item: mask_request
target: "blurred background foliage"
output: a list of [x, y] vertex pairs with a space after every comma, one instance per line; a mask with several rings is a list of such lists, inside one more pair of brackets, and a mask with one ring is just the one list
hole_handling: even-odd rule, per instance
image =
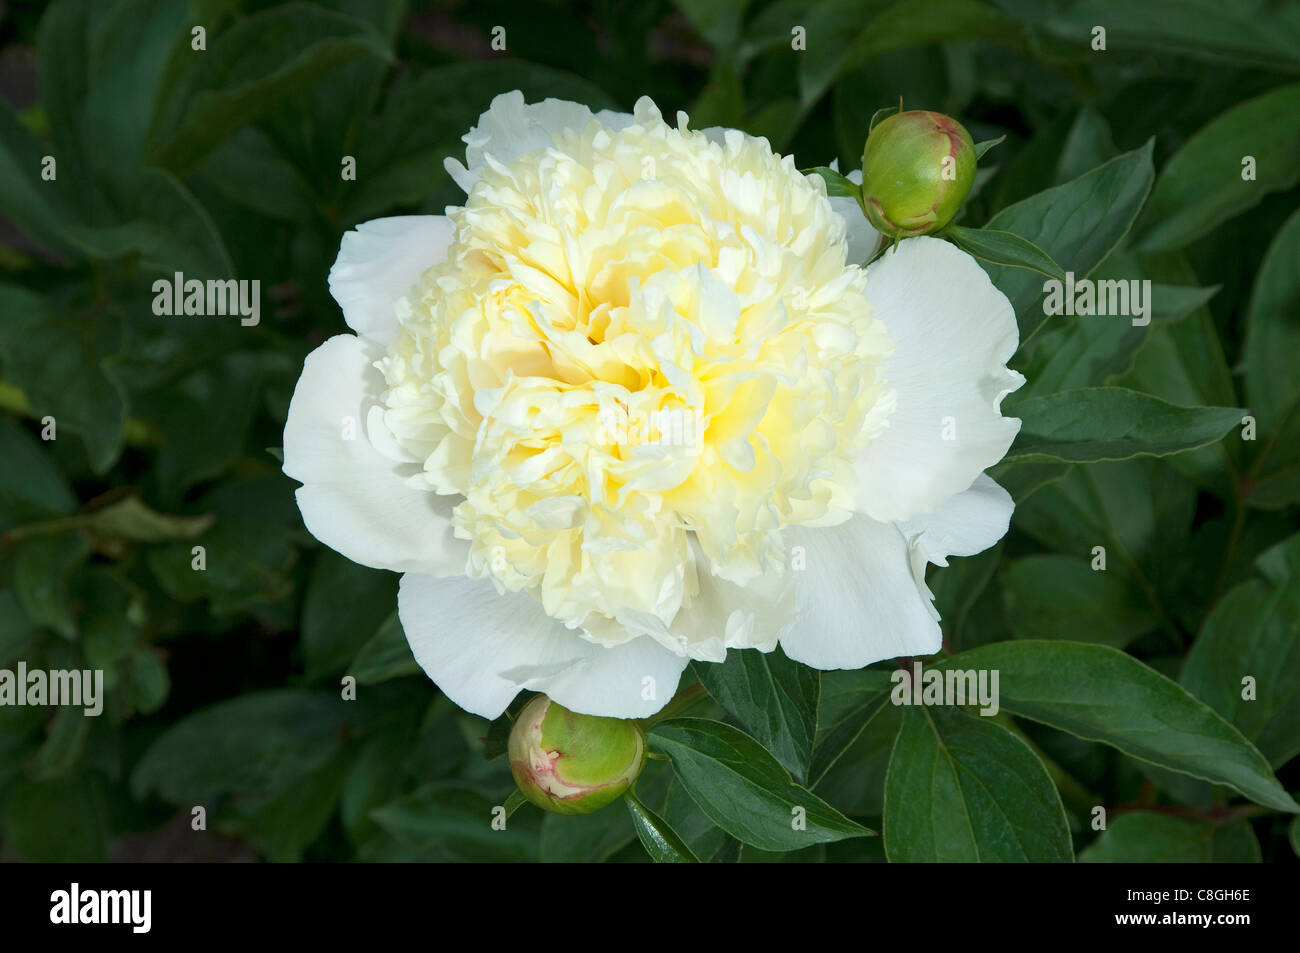
[[[1163, 287], [1151, 327], [1055, 320], [1030, 338], [1038, 275], [1002, 273], [1021, 312], [1026, 395], [1115, 382], [1184, 405], [1251, 408], [1261, 433], [1164, 458], [1078, 465], [1030, 463], [1000, 474], [1019, 499], [1011, 533], [992, 551], [931, 571], [950, 651], [1014, 638], [1073, 639], [1122, 647], [1213, 705], [1261, 749], [1288, 790], [1300, 789], [1300, 627], [1297, 514], [1300, 497], [1300, 4], [1262, 0], [820, 0], [593, 0], [589, 2], [148, 0], [4, 1], [0, 22], [0, 667], [103, 668], [108, 688], [104, 716], [84, 719], [79, 709], [0, 708], [0, 855], [8, 859], [647, 859], [622, 808], [571, 819], [521, 809], [502, 833], [485, 821], [511, 788], [500, 729], [459, 711], [417, 671], [394, 615], [396, 576], [355, 566], [307, 535], [274, 452], [303, 356], [345, 325], [324, 280], [345, 229], [378, 215], [440, 211], [462, 198], [441, 165], [495, 94], [513, 89], [627, 111], [645, 93], [668, 115], [686, 109], [694, 126], [737, 126], [796, 156], [799, 166], [856, 167], [872, 112], [893, 102], [957, 115], [977, 140], [1008, 136], [985, 160], [961, 221], [1035, 231], [1070, 219], [1069, 192], [1011, 208], [1105, 164], [1117, 186], [1091, 203], [1120, 226], [1097, 248], [1057, 259]], [[1038, 724], [1021, 726], [1061, 791], [1076, 850], [1086, 859], [1290, 860], [1287, 815], [1230, 805], [1226, 790]], [[869, 719], [860, 706], [866, 672], [824, 675], [817, 717], [816, 793], [879, 831], [887, 764], [903, 714], [891, 707]], [[172, 274], [261, 280], [262, 319], [154, 316], [152, 281]], [[640, 791], [703, 859], [777, 859], [728, 838], [653, 761]], [[884, 859], [880, 837], [812, 847], [786, 859]], [[1234, 687], [1243, 657], [1272, 687], [1253, 707], [1240, 704]], [[1112, 806], [1112, 828], [1099, 838], [1088, 824], [1093, 804]], [[1092, 546], [1108, 547], [1108, 573], [1090, 571]], [[340, 703], [343, 675], [358, 679], [358, 700]], [[1245, 153], [1257, 158], [1257, 181], [1239, 178]], [[1093, 25], [1107, 27], [1107, 50], [1091, 49]], [[207, 832], [190, 829], [196, 805], [207, 809]], [[355, 182], [340, 177], [342, 156], [356, 157]], [[507, 51], [491, 49], [493, 26], [505, 26]], [[793, 27], [805, 28], [807, 52], [791, 49]], [[40, 177], [45, 155], [57, 158], [56, 180]], [[206, 50], [191, 49], [193, 26], [206, 28]], [[43, 417], [55, 418], [58, 439], [42, 440]]]

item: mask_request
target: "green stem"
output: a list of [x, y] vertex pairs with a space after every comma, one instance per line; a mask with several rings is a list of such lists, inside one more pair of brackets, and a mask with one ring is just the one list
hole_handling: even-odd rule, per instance
[[24, 524], [9, 530], [0, 535], [0, 546], [7, 546], [35, 536], [52, 534], [74, 529], [84, 528], [87, 521], [86, 515], [79, 514], [42, 521]]
[[647, 729], [663, 721], [680, 716], [708, 699], [708, 694], [702, 684], [696, 683], [680, 691], [658, 712], [641, 721], [642, 726]]
[[517, 788], [510, 793], [504, 804], [507, 819], [512, 816], [515, 811], [527, 801], [520, 790]]

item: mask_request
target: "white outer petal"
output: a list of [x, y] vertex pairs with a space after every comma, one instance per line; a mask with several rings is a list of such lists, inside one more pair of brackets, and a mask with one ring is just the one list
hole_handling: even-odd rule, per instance
[[[469, 544], [453, 537], [450, 519], [451, 500], [435, 495], [417, 479], [413, 486], [408, 479], [419, 474], [419, 466], [400, 462], [379, 453], [367, 435], [368, 412], [384, 388], [384, 379], [372, 363], [383, 353], [377, 345], [347, 333], [330, 338], [308, 356], [291, 400], [284, 435], [284, 473], [305, 485], [295, 493], [306, 527], [316, 538], [355, 562], [374, 568], [442, 574], [464, 572]], [[350, 418], [353, 438], [343, 438]]]
[[455, 158], [447, 158], [443, 164], [454, 181], [468, 194], [479, 177], [487, 155], [505, 165], [522, 155], [552, 144], [554, 133], [569, 129], [581, 130], [594, 118], [609, 128], [622, 128], [634, 120], [630, 114], [604, 110], [594, 113], [585, 105], [560, 99], [548, 98], [539, 103], [527, 104], [521, 91], [515, 90], [497, 95], [476, 123], [461, 139], [467, 144], [465, 165]]
[[[833, 210], [845, 220], [848, 251], [847, 262], [862, 265], [875, 253], [882, 239], [881, 235], [869, 222], [857, 201], [848, 197], [830, 196], [829, 201]], [[850, 172], [847, 177], [856, 184], [861, 185], [862, 174], [860, 168]], [[837, 172], [838, 160], [834, 160], [830, 167]]]
[[453, 225], [446, 216], [391, 216], [366, 222], [343, 235], [338, 255], [329, 273], [329, 289], [342, 309], [347, 325], [359, 334], [384, 343], [391, 339], [397, 327], [396, 302], [409, 294], [425, 270], [444, 261], [454, 233]]
[[795, 572], [796, 617], [779, 639], [788, 657], [819, 669], [855, 669], [883, 659], [936, 653], [943, 640], [927, 596], [914, 578], [908, 543], [897, 525], [877, 522], [860, 514], [834, 527], [788, 527], [782, 532], [788, 547], [804, 546], [807, 568]]
[[[1011, 305], [973, 258], [944, 241], [928, 237], [906, 239], [870, 266], [865, 292], [897, 348], [884, 364], [883, 374], [897, 395], [897, 406], [884, 430], [858, 458], [859, 510], [880, 522], [906, 520], [938, 508], [945, 500], [970, 486], [980, 473], [1003, 458], [1020, 428], [1020, 419], [1000, 416], [1001, 399], [1024, 382], [1022, 375], [1005, 367], [1018, 344], [1018, 329]], [[953, 419], [955, 439], [943, 440], [946, 417]]]
[[[936, 510], [900, 524], [899, 528], [910, 544], [912, 571], [917, 584], [931, 602], [933, 597], [925, 581], [926, 568], [929, 563], [947, 567], [949, 556], [970, 556], [988, 549], [1005, 535], [1015, 505], [1009, 493], [988, 476], [981, 474], [969, 488], [946, 501]], [[933, 617], [939, 619], [938, 613], [930, 606]]]
[[[545, 614], [535, 597], [522, 593], [499, 593], [490, 581], [455, 578], [438, 579], [410, 572], [401, 579], [398, 602], [399, 616], [416, 660], [439, 688], [461, 708], [489, 719], [499, 716], [520, 690], [542, 691], [568, 709], [585, 714], [624, 718], [646, 717], [658, 711], [674, 695], [681, 672], [688, 663], [645, 636], [612, 648], [594, 644]], [[653, 679], [653, 697], [646, 698], [646, 677]]]
[[938, 509], [901, 523], [900, 529], [927, 561], [942, 566], [947, 566], [947, 556], [970, 556], [988, 549], [1005, 535], [1015, 505], [1009, 493], [987, 475], [981, 474], [970, 487], [948, 499]]

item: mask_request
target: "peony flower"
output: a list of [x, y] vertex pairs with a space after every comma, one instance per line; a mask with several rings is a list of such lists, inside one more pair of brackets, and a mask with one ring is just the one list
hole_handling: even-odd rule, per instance
[[1006, 532], [1013, 502], [983, 471], [1003, 457], [1020, 426], [998, 406], [1024, 379], [1005, 367], [1019, 339], [1011, 306], [972, 258], [940, 239], [909, 238], [863, 270], [877, 239], [852, 199], [828, 199], [821, 178], [803, 175], [764, 140], [733, 130], [690, 131], [684, 113], [670, 126], [646, 97], [627, 115], [554, 100], [526, 106], [518, 91], [497, 97], [466, 137], [466, 163], [446, 162], [467, 199], [444, 216], [404, 216], [371, 221], [346, 234], [328, 281], [352, 333], [331, 337], [308, 356], [292, 400], [284, 437], [284, 471], [303, 484], [296, 496], [306, 526], [319, 540], [360, 564], [402, 573], [397, 610], [415, 657], [432, 680], [460, 707], [487, 718], [498, 717], [521, 689], [542, 692], [573, 712], [624, 718], [646, 717], [668, 702], [689, 660], [722, 661], [729, 650], [774, 650], [820, 669], [855, 668], [890, 657], [934, 654], [942, 638], [924, 576], [927, 564], [985, 550]]

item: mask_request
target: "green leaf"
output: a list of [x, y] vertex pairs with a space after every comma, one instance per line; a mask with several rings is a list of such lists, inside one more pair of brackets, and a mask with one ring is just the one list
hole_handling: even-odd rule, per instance
[[[138, 401], [139, 411], [162, 435], [154, 475], [163, 494], [173, 494], [196, 483], [221, 475], [233, 462], [248, 451], [246, 441], [257, 412], [259, 393], [273, 374], [282, 367], [279, 351], [236, 351], [205, 361], [191, 373], [168, 382], [169, 386], [153, 390]], [[204, 410], [220, 399], [224, 412], [217, 416]], [[232, 320], [233, 334], [246, 333]], [[182, 330], [172, 329], [173, 340]], [[200, 332], [212, 336], [215, 328]]]
[[107, 688], [116, 688], [118, 664], [128, 658], [139, 639], [138, 622], [141, 610], [126, 585], [101, 565], [91, 564], [78, 580], [77, 601], [80, 608], [79, 624], [81, 641], [86, 661], [91, 668], [104, 670]]
[[[1066, 325], [1037, 335], [1031, 346], [1028, 360], [1019, 368], [1028, 381], [1017, 393], [1018, 399], [1070, 390], [1113, 384], [1119, 376], [1130, 370], [1138, 353], [1148, 341], [1150, 333], [1147, 327], [1132, 325], [1130, 321], [1108, 317], [1073, 319]], [[1208, 293], [1197, 297], [1203, 301], [1214, 289], [1192, 289]], [[1153, 299], [1158, 289], [1152, 286]]]
[[25, 613], [33, 622], [53, 630], [66, 639], [75, 639], [77, 632], [77, 621], [69, 578], [89, 553], [89, 541], [83, 532], [71, 531], [36, 537], [20, 543], [14, 558], [12, 580], [15, 593]]
[[[926, 582], [934, 595], [935, 608], [939, 612], [943, 628], [952, 646], [967, 647], [966, 636], [973, 634], [967, 630], [967, 622], [976, 606], [987, 591], [989, 583], [1002, 563], [1002, 545], [1000, 542], [981, 553], [950, 562], [948, 566], [935, 568]], [[1021, 468], [1049, 467], [1054, 465], [1025, 465]]]
[[1300, 816], [1293, 818], [1288, 828], [1289, 841], [1296, 856], [1300, 858]]
[[1252, 412], [1258, 419], [1264, 438], [1274, 437], [1284, 415], [1300, 401], [1300, 323], [1295, 319], [1300, 310], [1300, 278], [1296, 265], [1300, 258], [1300, 209], [1296, 210], [1275, 235], [1256, 276], [1248, 310], [1243, 356], [1246, 389]]
[[488, 861], [511, 862], [529, 861], [537, 859], [539, 819], [536, 812], [519, 811], [509, 818], [504, 829], [493, 829], [494, 809], [503, 805], [494, 803], [477, 792], [460, 784], [435, 782], [425, 785], [408, 795], [372, 811], [370, 816], [387, 832], [403, 844], [437, 851], [452, 859], [480, 862]]
[[[902, 723], [904, 707], [892, 704], [887, 694], [873, 709], [867, 712], [865, 723], [839, 758], [832, 763], [818, 780], [816, 790], [819, 795], [840, 807], [842, 811], [855, 817], [878, 819], [884, 814], [885, 785], [889, 764]], [[877, 845], [880, 855], [884, 853], [883, 846]]]
[[1008, 491], [1017, 505], [1026, 501], [1040, 489], [1068, 475], [1072, 469], [1072, 465], [1057, 463], [1031, 463], [1023, 464], [1012, 461], [1008, 463], [1000, 463], [988, 471], [990, 476]]
[[992, 264], [1031, 270], [1062, 281], [1066, 279], [1065, 273], [1053, 259], [1030, 241], [1012, 232], [988, 229], [972, 229], [952, 224], [943, 229], [940, 235], [947, 238], [970, 255]]
[[132, 773], [131, 786], [138, 798], [152, 792], [173, 804], [197, 804], [227, 793], [279, 794], [321, 767], [338, 752], [352, 703], [342, 701], [338, 695], [281, 689], [237, 696], [190, 714], [171, 725], [147, 750]]
[[1255, 558], [1254, 563], [1259, 572], [1275, 585], [1281, 586], [1293, 575], [1300, 575], [1300, 533], [1296, 533], [1270, 547]]
[[1001, 571], [1002, 590], [1008, 622], [1017, 638], [1095, 642], [1121, 648], [1139, 636], [1160, 624], [1142, 590], [1121, 572], [1093, 571], [1088, 560], [1067, 555], [1038, 555], [1011, 561]]
[[27, 617], [12, 589], [0, 589], [0, 667], [11, 667], [11, 663], [21, 658], [31, 658], [30, 651], [40, 634], [38, 625]]
[[380, 828], [369, 815], [372, 809], [388, 803], [403, 793], [407, 760], [416, 738], [418, 711], [408, 709], [383, 726], [370, 733], [359, 745], [360, 751], [352, 763], [340, 797], [340, 816], [345, 831], [352, 842], [357, 843], [376, 834]]
[[1059, 795], [1039, 758], [1011, 732], [984, 717], [939, 707], [907, 709], [890, 763], [885, 787], [884, 846], [890, 862], [1067, 862], [1073, 859], [1070, 833]]
[[[1014, 527], [1037, 540], [1044, 548], [1073, 557], [1089, 559], [1089, 566], [1098, 555], [1105, 555], [1107, 573], [1119, 573], [1147, 594], [1153, 611], [1159, 611], [1156, 601], [1176, 609], [1187, 601], [1181, 587], [1183, 576], [1182, 556], [1190, 547], [1197, 502], [1195, 489], [1161, 460], [1142, 458], [1132, 460], [1077, 466], [1017, 506], [1012, 518]], [[1097, 546], [1104, 547], [1104, 554], [1095, 552]]]
[[629, 793], [624, 799], [640, 842], [655, 863], [699, 863], [698, 859], [687, 845], [665, 821]]
[[301, 532], [301, 517], [281, 473], [252, 479], [229, 479], [195, 500], [196, 509], [216, 514], [216, 523], [201, 539], [202, 553], [196, 553], [193, 541], [162, 543], [147, 550], [146, 562], [167, 596], [179, 601], [210, 599], [215, 613], [235, 611], [266, 600], [283, 601], [293, 589], [287, 575], [298, 557], [294, 542]]
[[109, 468], [121, 452], [126, 419], [125, 392], [117, 366], [123, 342], [122, 315], [106, 308], [87, 314], [72, 314], [23, 290], [0, 287], [0, 306], [5, 307], [5, 321], [0, 326], [0, 361], [6, 381], [22, 389], [31, 413], [39, 419], [54, 417], [57, 436], [68, 430], [82, 438], [92, 469], [100, 474]]
[[[660, 813], [666, 822], [686, 844], [694, 855], [702, 862], [712, 861], [729, 845], [738, 846], [737, 842], [711, 821], [672, 774], [670, 767], [669, 773], [669, 786]], [[646, 786], [643, 781], [637, 789], [644, 793]]]
[[92, 724], [91, 717], [86, 715], [83, 707], [60, 707], [48, 724], [48, 736], [37, 753], [31, 767], [31, 777], [39, 782], [68, 776], [80, 762]]
[[[877, 110], [871, 116], [868, 126], [867, 135], [883, 120], [902, 111], [902, 104], [887, 106]], [[977, 150], [977, 156], [981, 154]]]
[[85, 143], [91, 144], [95, 154], [88, 165], [109, 195], [116, 200], [118, 188], [127, 183], [144, 162], [150, 133], [168, 65], [174, 58], [187, 57], [196, 60], [211, 54], [190, 51], [190, 13], [186, 4], [163, 0], [122, 0], [114, 4], [92, 35], [87, 73], [87, 96], [82, 107], [81, 121]]
[[[1026, 385], [1017, 392], [1017, 399], [1065, 390], [1109, 384], [1131, 369], [1141, 351], [1161, 328], [1141, 325], [1112, 316], [1080, 316], [1040, 332], [1028, 346], [1028, 360], [1019, 367], [1027, 379]], [[1153, 283], [1145, 303], [1152, 324], [1179, 320], [1205, 304], [1220, 289], [1179, 286]], [[1094, 280], [1140, 280], [1142, 272], [1133, 256], [1116, 253], [1094, 273]], [[1193, 399], [1182, 403], [1201, 404], [1207, 401]]]
[[277, 102], [357, 57], [391, 58], [391, 52], [385, 40], [368, 23], [302, 3], [290, 3], [246, 17], [224, 32], [210, 39], [209, 50], [195, 60], [195, 73], [188, 78], [183, 118], [155, 154], [157, 163], [177, 173], [187, 172], [233, 133], [273, 107]]
[[1214, 443], [1239, 424], [1244, 411], [1237, 408], [1213, 407], [1179, 407], [1152, 396], [1118, 387], [1087, 388], [1005, 402], [1004, 414], [1022, 417], [1022, 428], [1007, 456], [1007, 461], [1026, 462], [1059, 461], [1073, 463], [1123, 460], [1138, 456], [1164, 456]]
[[1141, 4], [1122, 0], [1087, 0], [1051, 21], [1053, 32], [1077, 44], [1097, 23], [1106, 25], [1108, 43], [1118, 49], [1142, 52], [1165, 51], [1220, 63], [1225, 61], [1300, 72], [1300, 13], [1293, 5], [1265, 0], [1238, 0], [1230, 5], [1213, 0], [1145, 0]]
[[1078, 856], [1081, 863], [1258, 863], [1261, 859], [1259, 844], [1248, 821], [1240, 820], [1223, 823], [1151, 812], [1123, 813], [1112, 820], [1107, 830]]
[[354, 676], [360, 685], [376, 684], [393, 678], [417, 674], [422, 671], [414, 657], [395, 609], [361, 648], [348, 668], [348, 673]]
[[300, 171], [285, 157], [267, 135], [251, 125], [237, 131], [207, 156], [198, 167], [196, 174], [200, 181], [209, 185], [225, 199], [261, 214], [299, 223], [310, 222], [319, 199], [316, 193]]
[[716, 825], [743, 842], [764, 850], [779, 851], [798, 849], [817, 843], [869, 835], [870, 831], [847, 818], [808, 790], [792, 782], [788, 773], [756, 740], [729, 725], [704, 719], [684, 718], [661, 723], [650, 730], [651, 741], [671, 758], [677, 779], [703, 811]]
[[1253, 472], [1242, 482], [1243, 500], [1248, 506], [1264, 509], [1280, 509], [1300, 501], [1300, 401], [1284, 419], [1284, 423], [1263, 446], [1251, 467]]
[[977, 160], [981, 158], [991, 149], [1004, 142], [1007, 136], [1004, 134], [994, 139], [986, 140], [974, 144], [975, 155]]
[[[36, 45], [40, 66], [40, 86], [41, 102], [57, 152], [61, 178], [68, 182], [87, 182], [89, 178], [84, 165], [92, 156], [85, 146], [83, 123], [84, 106], [90, 85], [87, 74], [91, 59], [90, 42], [95, 32], [93, 21], [107, 13], [111, 5], [90, 3], [85, 0], [56, 0], [47, 5], [37, 30]], [[73, 189], [67, 197], [82, 211], [94, 205], [94, 191], [89, 189]], [[4, 182], [15, 181], [6, 175]]]
[[317, 839], [334, 814], [350, 770], [355, 759], [351, 750], [339, 752], [260, 807], [246, 825], [247, 837], [272, 862], [295, 862], [301, 860], [304, 849]]
[[694, 29], [715, 48], [726, 48], [735, 44], [740, 36], [742, 22], [749, 0], [674, 0], [674, 4], [688, 20]]
[[98, 785], [90, 777], [78, 776], [49, 782], [21, 781], [8, 791], [0, 817], [6, 845], [24, 860], [35, 862], [102, 862], [108, 859], [109, 820], [108, 809]]
[[[1207, 307], [1200, 306], [1179, 322], [1150, 325], [1130, 371], [1116, 383], [1183, 406], [1232, 406], [1238, 401], [1237, 393], [1214, 319]], [[1169, 463], [1199, 486], [1226, 496], [1235, 492], [1227, 472], [1242, 455], [1240, 441], [1232, 439], [1172, 457]], [[1180, 252], [1141, 256], [1141, 272], [1155, 281], [1191, 284], [1197, 282], [1197, 275]]]
[[809, 46], [808, 53], [799, 57], [798, 78], [801, 102], [809, 105], [818, 101], [839, 75], [858, 68], [880, 54], [909, 47], [926, 46], [948, 40], [985, 38], [996, 41], [1014, 39], [1018, 32], [1013, 24], [988, 5], [977, 0], [933, 0], [923, 8], [908, 0], [865, 6], [860, 0], [816, 4], [811, 10], [802, 11], [797, 22], [806, 26]]
[[1019, 641], [998, 643], [965, 652], [940, 662], [936, 668], [999, 671], [999, 701], [1003, 710], [1060, 729], [1083, 739], [1104, 742], [1135, 758], [1194, 777], [1229, 786], [1259, 803], [1291, 813], [1300, 809], [1274, 777], [1268, 762], [1235, 727], [1176, 683], [1123, 652], [1110, 647], [1068, 642]]
[[806, 779], [816, 730], [820, 678], [818, 672], [788, 659], [778, 647], [771, 654], [753, 650], [731, 650], [723, 663], [694, 663], [692, 667], [710, 694], [798, 780]]
[[[1293, 574], [1280, 585], [1272, 586], [1255, 579], [1234, 587], [1222, 598], [1206, 620], [1186, 660], [1180, 679], [1183, 686], [1226, 718], [1257, 746], [1276, 769], [1300, 753], [1300, 573]], [[1254, 682], [1253, 697], [1246, 699], [1243, 680], [1249, 676]]]
[[826, 775], [856, 743], [868, 726], [887, 704], [891, 683], [889, 673], [868, 669], [852, 671], [835, 671], [822, 673], [823, 690], [818, 711], [818, 730], [812, 765], [808, 775], [812, 787], [819, 785]]
[[0, 181], [5, 182], [0, 194], [0, 213], [33, 239], [57, 251], [69, 252], [75, 248], [64, 231], [73, 218], [63, 198], [58, 180], [48, 181], [42, 178], [44, 156], [52, 155], [56, 163], [54, 171], [69, 175], [72, 171], [71, 166], [57, 167], [60, 156], [38, 142], [20, 123], [7, 103], [0, 100]]
[[1112, 159], [1117, 152], [1107, 121], [1091, 103], [1085, 103], [1079, 110], [1062, 144], [1053, 180], [1054, 184], [1064, 183], [1076, 178]]
[[128, 202], [135, 217], [123, 222], [107, 225], [71, 225], [67, 233], [87, 255], [100, 259], [114, 259], [137, 253], [145, 270], [152, 275], [165, 275], [170, 279], [176, 270], [193, 275], [233, 276], [235, 269], [220, 232], [207, 211], [180, 181], [164, 170], [149, 168], [140, 171], [131, 182], [133, 192]]
[[99, 536], [136, 542], [150, 543], [192, 538], [202, 535], [216, 521], [212, 513], [196, 516], [182, 516], [166, 515], [153, 510], [137, 496], [130, 495], [86, 514], [82, 525]]
[[[985, 229], [1009, 231], [1033, 243], [1067, 272], [1079, 279], [1091, 273], [1125, 237], [1149, 193], [1155, 175], [1151, 158], [1153, 143], [1149, 140], [1143, 147], [1117, 157], [1071, 182], [1045, 190], [1001, 210], [987, 222]], [[1039, 304], [1044, 292], [1042, 278], [1024, 270], [989, 264], [984, 266], [995, 286], [1008, 297], [1018, 318], [1022, 347], [1047, 319]]]
[[[943, 50], [937, 47], [917, 47], [884, 53], [861, 68], [841, 76], [831, 91], [831, 106], [839, 158], [854, 168], [858, 167], [870, 132], [882, 120], [900, 111], [900, 98], [903, 103], [937, 104], [945, 101], [949, 90], [946, 61]], [[872, 104], [881, 101], [882, 90], [893, 102], [883, 108], [873, 108]], [[788, 46], [789, 30], [787, 26], [786, 34]]]
[[776, 150], [784, 152], [799, 123], [800, 113], [800, 105], [795, 97], [781, 97], [759, 108], [752, 114], [742, 117], [740, 128], [755, 137], [767, 138]]
[[[1179, 248], [1232, 217], [1258, 204], [1270, 192], [1288, 189], [1300, 180], [1300, 165], [1294, 158], [1300, 151], [1300, 125], [1294, 118], [1300, 111], [1300, 83], [1271, 91], [1237, 106], [1210, 122], [1187, 141], [1161, 172], [1139, 228], [1139, 251]], [[1255, 158], [1255, 179], [1243, 179], [1245, 157]]]
[[[16, 424], [5, 418], [0, 418], [0, 458], [6, 462], [0, 469], [0, 529], [7, 529], [15, 525], [66, 515], [76, 508], [76, 500], [65, 478], [41, 443]], [[4, 308], [4, 290], [0, 288], [0, 308]]]
[[140, 648], [131, 656], [130, 671], [130, 695], [132, 704], [136, 710], [143, 714], [150, 714], [161, 708], [170, 693], [171, 687], [170, 676], [165, 663], [157, 651], [146, 648]]
[[845, 176], [827, 167], [816, 167], [800, 171], [805, 175], [817, 175], [825, 181], [828, 196], [837, 197], [847, 197], [860, 200], [860, 187]]
[[529, 103], [552, 97], [583, 103], [594, 109], [616, 108], [618, 104], [596, 85], [573, 74], [529, 62], [495, 58], [489, 62], [456, 63], [398, 77], [379, 113], [365, 121], [356, 146], [358, 180], [347, 184], [346, 219], [359, 222], [391, 211], [394, 206], [424, 202], [435, 187], [450, 180], [443, 163], [448, 156], [463, 161], [466, 146], [460, 139], [488, 107], [492, 98], [502, 90], [520, 89]]
[[314, 566], [306, 590], [301, 619], [302, 646], [307, 668], [305, 679], [312, 681], [341, 672], [393, 613], [396, 604], [398, 576], [394, 573], [363, 567], [329, 550], [322, 552]]
[[545, 863], [593, 863], [605, 861], [631, 843], [637, 837], [632, 817], [614, 807], [608, 810], [603, 809], [587, 815], [562, 815], [547, 812], [542, 820], [539, 847], [539, 860]]

